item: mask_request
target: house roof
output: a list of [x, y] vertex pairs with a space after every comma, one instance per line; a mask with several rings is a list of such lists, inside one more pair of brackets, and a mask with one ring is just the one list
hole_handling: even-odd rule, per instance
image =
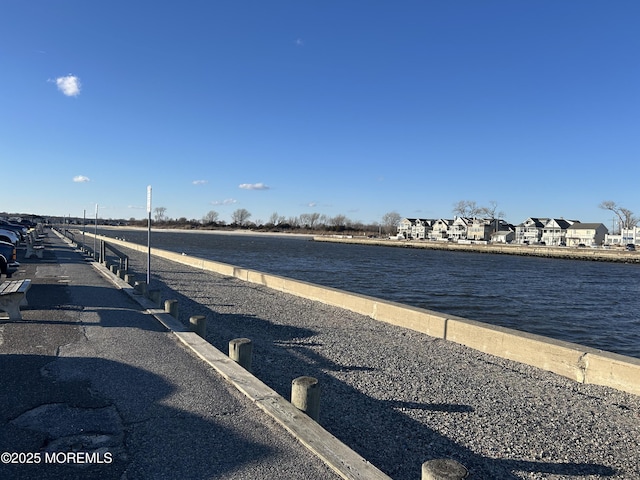
[[529, 217], [523, 222], [517, 225], [521, 227], [525, 226], [525, 223], [529, 222], [533, 222], [534, 225], [538, 228], [543, 228], [545, 224], [549, 221], [549, 218], [535, 217]]
[[588, 229], [596, 229], [600, 227], [601, 226], [605, 226], [601, 223], [575, 223], [571, 226], [567, 228], [569, 229], [576, 230], [581, 229], [579, 230]]
[[554, 219], [550, 219], [545, 226], [545, 227], [549, 226], [553, 226], [553, 224], [557, 225], [558, 227], [562, 229], [566, 229], [570, 227], [572, 224], [580, 223], [576, 220]]

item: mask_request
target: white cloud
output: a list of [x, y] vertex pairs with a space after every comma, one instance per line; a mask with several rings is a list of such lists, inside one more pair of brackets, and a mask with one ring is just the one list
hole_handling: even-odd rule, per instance
[[317, 203], [315, 202], [309, 202], [307, 205], [308, 207], [313, 208], [317, 206]]
[[206, 184], [209, 182], [206, 180], [195, 180], [191, 183], [193, 183], [193, 185], [201, 185]]
[[87, 177], [82, 175], [78, 175], [73, 178], [73, 182], [80, 183], [85, 183], [90, 181], [91, 180]]
[[212, 201], [211, 204], [214, 205], [229, 205], [236, 204], [237, 202], [237, 200], [231, 198], [220, 201]]
[[253, 190], [268, 190], [270, 187], [262, 183], [257, 183], [253, 184], [240, 184], [239, 187], [240, 189]]
[[79, 95], [81, 88], [81, 84], [79, 78], [71, 74], [66, 76], [56, 78], [54, 82], [56, 83], [57, 87], [64, 95], [72, 97]]
[[304, 46], [304, 41], [302, 39], [298, 38], [295, 41], [296, 46], [300, 47]]

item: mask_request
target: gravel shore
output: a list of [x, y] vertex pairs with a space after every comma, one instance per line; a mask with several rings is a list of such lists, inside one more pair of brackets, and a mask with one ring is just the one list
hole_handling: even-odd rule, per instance
[[[478, 352], [463, 346], [390, 325], [351, 312], [153, 257], [152, 262], [152, 288], [161, 288], [163, 299], [178, 299], [180, 319], [187, 324], [191, 315], [204, 315], [208, 318], [207, 341], [226, 353], [230, 339], [248, 337], [254, 343], [253, 374], [286, 398], [290, 398], [291, 380], [304, 374], [318, 378], [321, 386], [320, 424], [395, 480], [420, 480], [422, 462], [435, 458], [453, 458], [467, 467], [472, 479], [640, 479], [640, 397], [599, 386], [579, 384], [555, 374]], [[142, 279], [146, 270], [146, 255], [124, 248], [130, 259], [130, 269]]]

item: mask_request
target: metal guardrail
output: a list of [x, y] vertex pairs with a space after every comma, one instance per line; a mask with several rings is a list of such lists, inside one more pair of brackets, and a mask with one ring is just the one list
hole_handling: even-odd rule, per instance
[[[96, 246], [95, 250], [85, 243], [84, 242], [84, 235], [80, 232], [70, 230], [66, 228], [57, 228], [62, 234], [74, 243], [80, 246], [86, 251], [88, 251], [95, 260], [99, 262], [103, 262], [107, 261], [107, 250], [119, 259], [119, 267], [122, 272], [127, 272], [129, 268], [129, 257], [125, 254], [104, 240], [100, 239], [97, 241], [99, 242]], [[75, 240], [78, 235], [82, 236], [82, 241], [79, 243]]]
[[99, 253], [100, 253], [98, 261], [104, 262], [107, 258], [106, 251], [108, 250], [118, 257], [119, 261], [119, 267], [121, 271], [127, 272], [129, 267], [129, 260], [128, 256], [117, 249], [112, 245], [108, 244], [105, 240], [100, 240], [99, 246], [100, 248]]

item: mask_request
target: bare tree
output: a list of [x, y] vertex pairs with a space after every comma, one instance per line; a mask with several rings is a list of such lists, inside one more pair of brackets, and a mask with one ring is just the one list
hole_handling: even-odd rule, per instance
[[248, 221], [252, 214], [245, 209], [243, 207], [242, 209], [238, 209], [233, 212], [232, 215], [232, 223], [240, 226], [244, 226]]
[[478, 207], [476, 201], [465, 200], [461, 200], [454, 204], [452, 212], [457, 215], [463, 217], [475, 217], [480, 215], [483, 207]]
[[299, 218], [302, 225], [306, 226], [311, 229], [315, 229], [321, 216], [318, 212], [314, 212], [310, 213], [301, 214]]
[[287, 219], [286, 218], [285, 220], [283, 216], [283, 223], [288, 223], [291, 228], [298, 228], [300, 225], [300, 221], [298, 217], [296, 216], [291, 216]]
[[502, 219], [505, 215], [503, 211], [498, 211], [498, 205], [496, 201], [493, 200], [489, 202], [489, 206], [479, 208], [479, 214], [491, 219]]
[[212, 210], [205, 214], [202, 219], [203, 223], [214, 223], [218, 220], [219, 216], [218, 212]]
[[392, 211], [384, 214], [381, 220], [381, 223], [386, 233], [395, 233], [395, 229], [397, 228], [399, 224], [402, 219], [399, 213]]
[[484, 217], [494, 219], [502, 219], [505, 215], [503, 211], [498, 211], [498, 204], [495, 200], [490, 201], [488, 206], [480, 206], [474, 201], [466, 200], [462, 200], [455, 203], [452, 212], [462, 217], [467, 217], [471, 218], [478, 217]]
[[275, 226], [282, 222], [279, 221], [280, 217], [281, 218], [277, 212], [273, 212], [270, 216], [268, 221], [267, 224]]
[[616, 202], [608, 200], [609, 201], [603, 201], [599, 206], [599, 208], [612, 211], [617, 217], [619, 221], [620, 228], [625, 229], [629, 229], [634, 227], [638, 224], [639, 220], [633, 213], [632, 211], [626, 208], [619, 206]]
[[156, 207], [154, 210], [154, 217], [155, 221], [159, 221], [158, 222], [166, 220], [165, 214], [167, 209], [165, 208], [167, 207]]

